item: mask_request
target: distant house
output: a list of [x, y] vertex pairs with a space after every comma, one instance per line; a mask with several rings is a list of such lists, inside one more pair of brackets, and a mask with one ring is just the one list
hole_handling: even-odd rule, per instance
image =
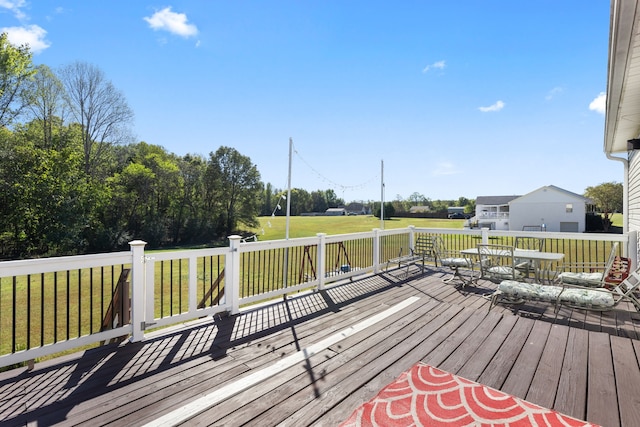
[[509, 229], [517, 231], [525, 229], [526, 227], [539, 226], [542, 231], [559, 232], [586, 232], [586, 214], [594, 203], [589, 199], [583, 196], [549, 184], [513, 200], [509, 204]]
[[347, 215], [347, 212], [345, 208], [330, 208], [325, 211], [325, 215], [330, 216], [342, 216]]
[[367, 205], [360, 203], [356, 202], [352, 202], [347, 205], [345, 209], [346, 209], [348, 215], [370, 215], [371, 213], [371, 208]]
[[430, 212], [430, 207], [428, 206], [413, 206], [409, 208], [409, 213], [413, 214], [424, 213]]
[[575, 232], [584, 232], [586, 228], [586, 214], [594, 203], [590, 200], [580, 195], [549, 184], [522, 196], [479, 196], [476, 200], [476, 216], [471, 220], [480, 228], [488, 228], [496, 230], [530, 231]]
[[510, 212], [509, 203], [521, 196], [514, 195], [510, 196], [478, 196], [476, 199], [476, 208], [475, 217], [471, 220], [477, 224], [479, 228], [487, 228], [497, 230], [509, 230], [509, 222]]

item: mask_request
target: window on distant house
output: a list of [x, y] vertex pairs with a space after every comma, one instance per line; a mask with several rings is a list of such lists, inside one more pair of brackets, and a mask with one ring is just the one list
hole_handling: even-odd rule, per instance
[[571, 204], [566, 204], [566, 212], [568, 213], [572, 213], [573, 211], [573, 205]]

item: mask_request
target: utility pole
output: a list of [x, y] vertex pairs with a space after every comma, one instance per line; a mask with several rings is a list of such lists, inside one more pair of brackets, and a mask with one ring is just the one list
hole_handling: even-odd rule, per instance
[[381, 160], [381, 207], [380, 211], [381, 217], [381, 229], [384, 229], [384, 196], [385, 192], [384, 175], [384, 162], [385, 161]]

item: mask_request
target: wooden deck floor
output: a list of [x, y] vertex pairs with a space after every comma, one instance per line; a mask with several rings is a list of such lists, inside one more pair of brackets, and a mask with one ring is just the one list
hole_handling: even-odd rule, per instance
[[165, 420], [194, 425], [291, 425], [336, 425], [347, 418], [358, 405], [374, 396], [379, 390], [420, 360], [439, 368], [577, 418], [606, 426], [640, 426], [640, 340], [640, 315], [630, 307], [602, 314], [562, 308], [556, 316], [549, 305], [498, 306], [488, 311], [488, 300], [482, 297], [496, 286], [487, 282], [463, 289], [441, 281], [448, 270], [431, 269], [404, 279], [396, 272], [367, 277], [323, 291], [287, 300], [230, 317], [214, 318], [150, 337], [145, 342], [112, 346], [37, 364], [32, 372], [21, 369], [0, 373], [0, 425], [142, 425]]

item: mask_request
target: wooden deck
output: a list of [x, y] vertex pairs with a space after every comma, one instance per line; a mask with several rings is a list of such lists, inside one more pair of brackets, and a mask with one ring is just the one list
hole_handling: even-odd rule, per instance
[[637, 355], [640, 350], [640, 315], [630, 307], [602, 314], [562, 308], [556, 316], [550, 305], [497, 306], [489, 312], [487, 299], [482, 297], [496, 286], [487, 282], [463, 289], [441, 281], [451, 271], [431, 268], [422, 276], [416, 271], [405, 280], [398, 271], [368, 277], [305, 296], [292, 298], [231, 317], [210, 319], [149, 337], [145, 342], [105, 347], [40, 363], [30, 373], [23, 368], [0, 374], [0, 425], [141, 425], [163, 421], [183, 422], [188, 425], [291, 425], [336, 425], [347, 418], [358, 405], [370, 398], [418, 360], [574, 417], [606, 426], [640, 426], [640, 369]]

